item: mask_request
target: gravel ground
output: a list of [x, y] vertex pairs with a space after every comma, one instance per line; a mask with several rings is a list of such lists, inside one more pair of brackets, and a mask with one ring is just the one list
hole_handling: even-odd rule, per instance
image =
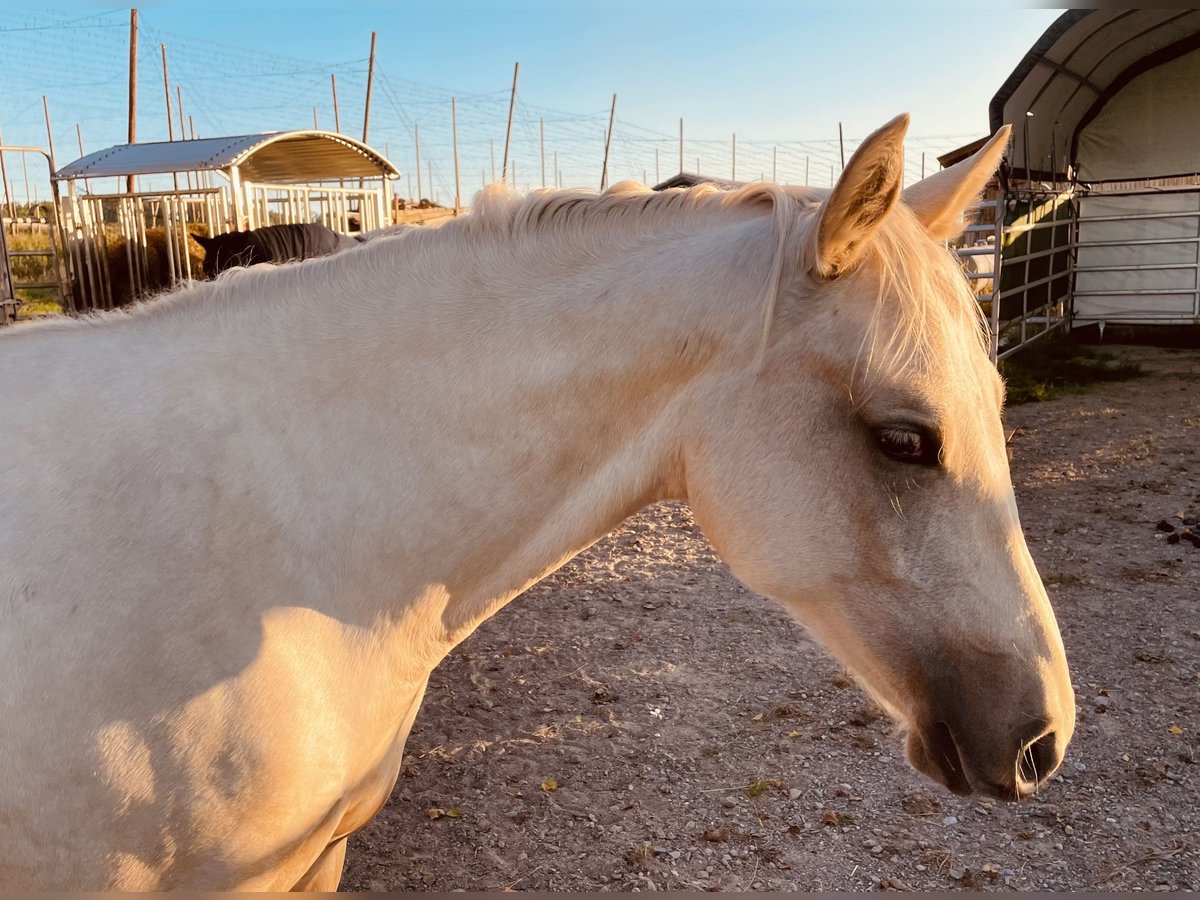
[[1034, 799], [1020, 805], [956, 798], [910, 769], [891, 726], [821, 649], [779, 609], [743, 588], [714, 556], [684, 505], [666, 504], [648, 509], [490, 620], [435, 671], [392, 800], [368, 827], [351, 839], [343, 890], [676, 890], [1050, 889], [1193, 890], [1200, 887], [1200, 794], [1194, 753], [1200, 728], [1200, 550], [1190, 544], [1184, 520], [1200, 513], [1200, 350], [1127, 349], [1144, 364], [1144, 377], [1009, 411], [1015, 485], [1030, 548], [1054, 600], [1075, 679], [1080, 717], [1065, 767]]

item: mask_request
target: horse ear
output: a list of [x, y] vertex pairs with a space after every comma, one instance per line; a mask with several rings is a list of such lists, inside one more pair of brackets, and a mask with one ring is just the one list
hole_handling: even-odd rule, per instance
[[972, 156], [913, 185], [903, 192], [903, 202], [909, 207], [935, 240], [943, 241], [957, 237], [963, 230], [965, 213], [976, 200], [998, 168], [1009, 139], [1012, 126], [1004, 125], [983, 147]]
[[214, 239], [205, 236], [189, 232], [190, 237], [197, 242], [200, 246], [206, 250], [212, 245]]
[[867, 137], [853, 155], [821, 210], [817, 230], [817, 250], [813, 273], [824, 279], [832, 279], [850, 270], [859, 259], [870, 235], [882, 222], [900, 198], [903, 169], [903, 139], [909, 124], [909, 114], [901, 114]]

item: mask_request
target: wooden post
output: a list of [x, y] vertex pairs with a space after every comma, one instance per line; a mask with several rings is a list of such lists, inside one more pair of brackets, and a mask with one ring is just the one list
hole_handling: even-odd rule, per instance
[[[80, 125], [77, 122], [75, 127], [79, 157], [81, 158], [85, 155], [83, 145]], [[84, 179], [85, 187], [89, 184], [88, 180]]]
[[[49, 115], [47, 97], [42, 96], [48, 142], [51, 176], [57, 171], [51, 124]], [[57, 200], [57, 184], [52, 178], [50, 185], [52, 199]], [[53, 215], [54, 221], [61, 223], [59, 216], [58, 202], [55, 202]], [[73, 180], [69, 184], [73, 192], [75, 184]], [[66, 251], [65, 234], [63, 244], [64, 253]], [[23, 159], [28, 155], [23, 153]], [[35, 204], [37, 199], [35, 195]]]
[[57, 167], [54, 161], [55, 157], [55, 153], [47, 99], [45, 95], [42, 96], [48, 143], [48, 147], [51, 164], [52, 174], [57, 171]]
[[177, 107], [177, 111], [179, 119], [180, 131], [180, 139], [187, 141], [187, 133], [184, 125], [185, 121], [182, 103], [181, 85], [177, 84], [176, 89]]
[[230, 182], [229, 186], [232, 205], [233, 224], [232, 231], [239, 231], [244, 230], [243, 219], [245, 212], [245, 207], [239, 168], [232, 165], [229, 170], [229, 176]]
[[455, 193], [454, 210], [456, 217], [461, 209], [461, 187], [457, 135], [456, 112], [456, 99], [452, 96], [452, 148], [454, 161], [455, 177]]
[[313, 130], [319, 130], [317, 106], [316, 108], [315, 104], [312, 108], [313, 118]]
[[165, 43], [161, 43], [160, 46], [162, 61], [164, 94], [169, 141], [174, 141], [174, 136], [172, 110], [171, 99], [169, 86], [167, 56]]
[[[181, 87], [178, 83], [176, 87], [177, 107], [177, 113], [179, 118], [180, 134], [180, 140], [187, 141], [187, 133], [185, 126], [182, 99]], [[192, 190], [193, 184], [193, 174], [189, 171], [185, 176], [188, 188]]]
[[377, 33], [372, 30], [371, 37], [368, 73], [364, 111], [363, 136], [363, 143], [367, 143], [368, 137], [371, 95], [375, 62]]
[[922, 181], [925, 177], [926, 165], [926, 156], [925, 152], [922, 152], [921, 163], [921, 175]]
[[[128, 115], [127, 142], [131, 144], [136, 143], [137, 72], [138, 18], [138, 9], [130, 9], [129, 65], [128, 84]], [[126, 189], [129, 194], [135, 191], [135, 176], [129, 175], [126, 181]]]
[[805, 179], [804, 183], [806, 186], [810, 185], [810, 157], [806, 155], [805, 168]]
[[417, 187], [417, 195], [416, 199], [419, 204], [421, 199], [422, 189], [421, 176], [420, 151], [419, 124], [414, 126], [415, 136], [415, 149], [416, 165]]
[[544, 118], [539, 118], [539, 136], [540, 152], [541, 174], [541, 185], [543, 189], [546, 187], [545, 144], [544, 139]]
[[337, 95], [336, 84], [336, 75], [331, 72], [331, 83], [334, 121], [335, 131], [341, 134], [340, 122], [340, 118]]
[[[162, 59], [164, 92], [169, 141], [174, 141], [173, 125], [169, 85], [166, 48], [165, 43], [161, 43], [160, 46]], [[179, 190], [178, 173], [172, 173], [173, 177], [174, 189]]]
[[[4, 154], [0, 151], [0, 181], [4, 196], [4, 203], [8, 209], [8, 215], [10, 219], [14, 219], [15, 215], [7, 173], [6, 164], [4, 158]], [[3, 207], [0, 207], [0, 225], [2, 225]], [[3, 146], [3, 137], [0, 133], [0, 146]]]
[[[193, 141], [197, 139], [192, 115], [188, 113], [189, 139]], [[199, 174], [202, 187], [207, 188], [211, 187], [210, 173], [206, 171]]]
[[519, 69], [519, 61], [514, 66], [513, 82], [511, 91], [503, 158], [502, 173], [502, 180], [507, 180], [508, 174], [508, 166], [512, 126]]
[[842, 123], [838, 122], [839, 138], [839, 146], [840, 152], [841, 168], [845, 169], [845, 161], [844, 144]]
[[606, 190], [608, 181], [608, 163], [615, 116], [615, 109], [617, 101], [617, 94], [614, 92], [610, 112], [610, 118], [605, 139], [601, 183], [601, 191]]

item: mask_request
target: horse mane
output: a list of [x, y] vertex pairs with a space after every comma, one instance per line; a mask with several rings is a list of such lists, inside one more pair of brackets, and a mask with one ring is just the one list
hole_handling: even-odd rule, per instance
[[471, 214], [449, 225], [460, 225], [465, 234], [495, 234], [498, 230], [511, 238], [546, 235], [607, 226], [635, 230], [694, 225], [710, 217], [719, 217], [728, 222], [730, 214], [756, 217], [773, 210], [779, 215], [793, 220], [816, 208], [824, 198], [822, 192], [813, 189], [762, 183], [751, 184], [731, 190], [705, 182], [691, 187], [656, 191], [635, 181], [623, 181], [600, 193], [585, 189], [539, 190], [521, 197], [502, 185], [490, 185], [476, 195]]
[[[829, 190], [757, 182], [732, 189], [708, 183], [659, 191], [633, 181], [623, 181], [600, 193], [588, 189], [540, 190], [522, 196], [503, 184], [491, 184], [476, 194], [469, 214], [433, 228], [392, 226], [362, 235], [362, 244], [395, 244], [395, 252], [409, 254], [455, 239], [483, 251], [500, 241], [541, 246], [546, 239], [564, 244], [596, 240], [606, 234], [629, 242], [646, 233], [682, 233], [715, 224], [771, 216], [775, 248], [763, 292], [760, 361], [767, 350], [785, 269], [808, 272], [815, 254], [815, 229], [810, 227]], [[860, 268], [876, 268], [880, 292], [859, 357], [865, 374], [878, 364], [892, 368], [917, 357], [929, 357], [935, 328], [932, 317], [950, 316], [952, 331], [967, 333], [987, 349], [988, 338], [980, 308], [948, 253], [933, 244], [912, 214], [901, 202], [873, 236]], [[270, 294], [265, 283], [301, 264], [318, 292], [338, 276], [354, 249], [301, 263], [230, 269], [215, 280], [179, 287], [128, 307], [65, 321], [49, 321], [18, 330], [72, 328], [134, 318], [157, 318], [224, 304], [241, 306], [239, 294]], [[272, 301], [283, 307], [295, 299], [284, 295]], [[949, 305], [933, 300], [948, 293], [954, 298]], [[376, 268], [385, 261], [376, 254], [370, 266]]]
[[491, 185], [477, 193], [471, 215], [442, 227], [459, 226], [464, 236], [479, 238], [501, 235], [517, 242], [527, 238], [551, 238], [567, 241], [594, 234], [597, 228], [631, 239], [646, 233], [681, 233], [706, 224], [728, 223], [736, 217], [743, 220], [771, 215], [776, 245], [764, 290], [759, 361], [765, 356], [785, 266], [789, 259], [806, 267], [807, 247], [795, 239], [801, 223], [814, 217], [827, 192], [817, 189], [756, 182], [732, 189], [708, 183], [659, 191], [635, 181], [623, 181], [600, 193], [585, 189], [536, 191], [522, 197], [502, 185]]
[[[457, 232], [466, 241], [579, 240], [596, 235], [598, 229], [631, 238], [647, 232], [686, 231], [705, 224], [772, 215], [776, 247], [764, 297], [761, 354], [765, 352], [775, 314], [783, 271], [788, 262], [797, 271], [808, 272], [815, 255], [815, 229], [809, 227], [830, 190], [756, 182], [735, 188], [709, 183], [657, 191], [635, 181], [623, 181], [600, 193], [588, 189], [540, 190], [521, 196], [502, 184], [491, 184], [476, 194], [470, 214], [434, 229], [404, 228], [406, 235], [416, 239], [440, 232]], [[939, 318], [972, 349], [987, 351], [990, 342], [986, 319], [949, 252], [932, 242], [911, 211], [901, 203], [873, 235], [861, 268], [874, 268], [879, 275], [879, 294], [859, 360], [866, 374], [874, 365], [900, 366], [916, 356], [929, 358]], [[935, 299], [949, 296], [949, 304]]]

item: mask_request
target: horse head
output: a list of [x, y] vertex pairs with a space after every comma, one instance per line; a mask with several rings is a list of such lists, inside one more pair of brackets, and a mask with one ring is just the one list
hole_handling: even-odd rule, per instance
[[987, 353], [978, 310], [945, 241], [961, 231], [965, 215], [999, 163], [1008, 137], [1007, 126], [972, 158], [902, 190], [905, 115], [865, 139], [830, 193], [794, 226], [756, 364], [708, 380], [691, 407], [682, 452], [688, 498], [711, 541], [743, 581], [786, 605], [856, 674], [869, 692], [907, 728], [909, 761], [956, 792], [1018, 798], [1029, 794], [1058, 768], [1074, 726], [1074, 697], [1059, 629], [1018, 520], [1001, 421], [1004, 387]]
[[205, 252], [203, 267], [206, 278], [212, 279], [222, 272], [235, 267], [249, 265], [256, 261], [253, 244], [249, 232], [232, 232], [207, 237], [190, 232], [191, 238], [197, 242]]

